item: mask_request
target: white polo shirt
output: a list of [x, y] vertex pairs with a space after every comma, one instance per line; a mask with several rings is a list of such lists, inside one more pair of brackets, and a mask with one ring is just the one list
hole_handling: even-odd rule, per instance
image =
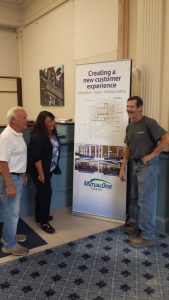
[[27, 149], [26, 144], [23, 138], [23, 134], [19, 133], [14, 130], [8, 125], [7, 126], [2, 132], [0, 136], [0, 161], [4, 161], [8, 162], [9, 170], [10, 172], [21, 173], [25, 173], [26, 169], [27, 161]]

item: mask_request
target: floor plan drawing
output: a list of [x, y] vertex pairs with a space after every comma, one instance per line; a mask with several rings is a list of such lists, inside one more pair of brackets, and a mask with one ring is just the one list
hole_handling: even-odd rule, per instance
[[83, 137], [83, 141], [95, 143], [102, 141], [104, 143], [111, 143], [113, 142], [120, 145], [123, 143], [124, 137], [124, 130], [125, 126], [122, 126], [125, 124], [124, 115], [124, 109], [123, 105], [124, 101], [119, 97], [117, 97], [112, 100], [99, 99], [99, 101], [92, 100], [90, 101], [85, 101], [83, 108], [83, 113], [80, 114], [78, 130], [78, 137], [81, 138]]

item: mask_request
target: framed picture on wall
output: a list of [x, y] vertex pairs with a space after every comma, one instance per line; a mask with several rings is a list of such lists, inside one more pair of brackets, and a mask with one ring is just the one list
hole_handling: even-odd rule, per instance
[[40, 82], [40, 104], [43, 106], [64, 106], [64, 66], [62, 65], [57, 65], [59, 66], [55, 66], [44, 69], [39, 70]]

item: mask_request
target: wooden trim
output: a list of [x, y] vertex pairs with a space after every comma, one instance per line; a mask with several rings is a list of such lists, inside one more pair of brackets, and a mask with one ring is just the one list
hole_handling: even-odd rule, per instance
[[61, 125], [74, 125], [74, 121], [68, 122], [61, 122], [57, 121], [54, 123]]
[[[26, 16], [25, 20], [24, 21], [23, 26], [26, 27], [37, 20], [43, 16], [47, 14], [51, 11], [55, 9], [61, 5], [69, 1], [70, 0], [54, 0], [49, 2], [52, 2], [48, 4], [45, 3], [45, 5], [42, 4], [41, 8], [37, 11], [35, 11], [30, 15]], [[34, 5], [34, 1], [31, 1], [31, 6], [33, 2]]]
[[23, 106], [22, 97], [22, 85], [21, 78], [17, 78], [17, 96], [18, 104], [19, 106]]
[[65, 146], [69, 146], [74, 145], [74, 141], [70, 141], [64, 142], [61, 141], [61, 147], [62, 145]]
[[16, 91], [9, 91], [5, 90], [7, 91], [0, 90], [0, 93], [16, 93], [17, 95], [17, 105], [19, 106], [23, 106], [22, 97], [22, 79], [20, 77], [4, 76], [0, 76], [0, 79], [14, 79], [16, 80], [16, 84], [17, 88]]
[[125, 0], [124, 3], [124, 13], [125, 11], [124, 16], [124, 46], [123, 48], [124, 58], [128, 58], [128, 54], [129, 40], [129, 0]]
[[0, 90], [0, 93], [17, 93], [17, 91], [6, 91]]
[[127, 59], [128, 57], [128, 52], [129, 34], [129, 0], [119, 0], [118, 3], [118, 49], [117, 53], [118, 59]]
[[6, 76], [0, 76], [0, 80], [1, 78], [4, 79], [2, 78], [11, 79], [17, 79], [19, 77]]

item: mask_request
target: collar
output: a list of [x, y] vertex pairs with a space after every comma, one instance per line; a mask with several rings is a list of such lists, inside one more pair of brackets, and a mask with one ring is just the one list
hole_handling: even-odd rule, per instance
[[18, 136], [22, 136], [24, 135], [20, 132], [15, 131], [8, 123], [7, 128], [7, 130], [13, 133], [14, 135]]

